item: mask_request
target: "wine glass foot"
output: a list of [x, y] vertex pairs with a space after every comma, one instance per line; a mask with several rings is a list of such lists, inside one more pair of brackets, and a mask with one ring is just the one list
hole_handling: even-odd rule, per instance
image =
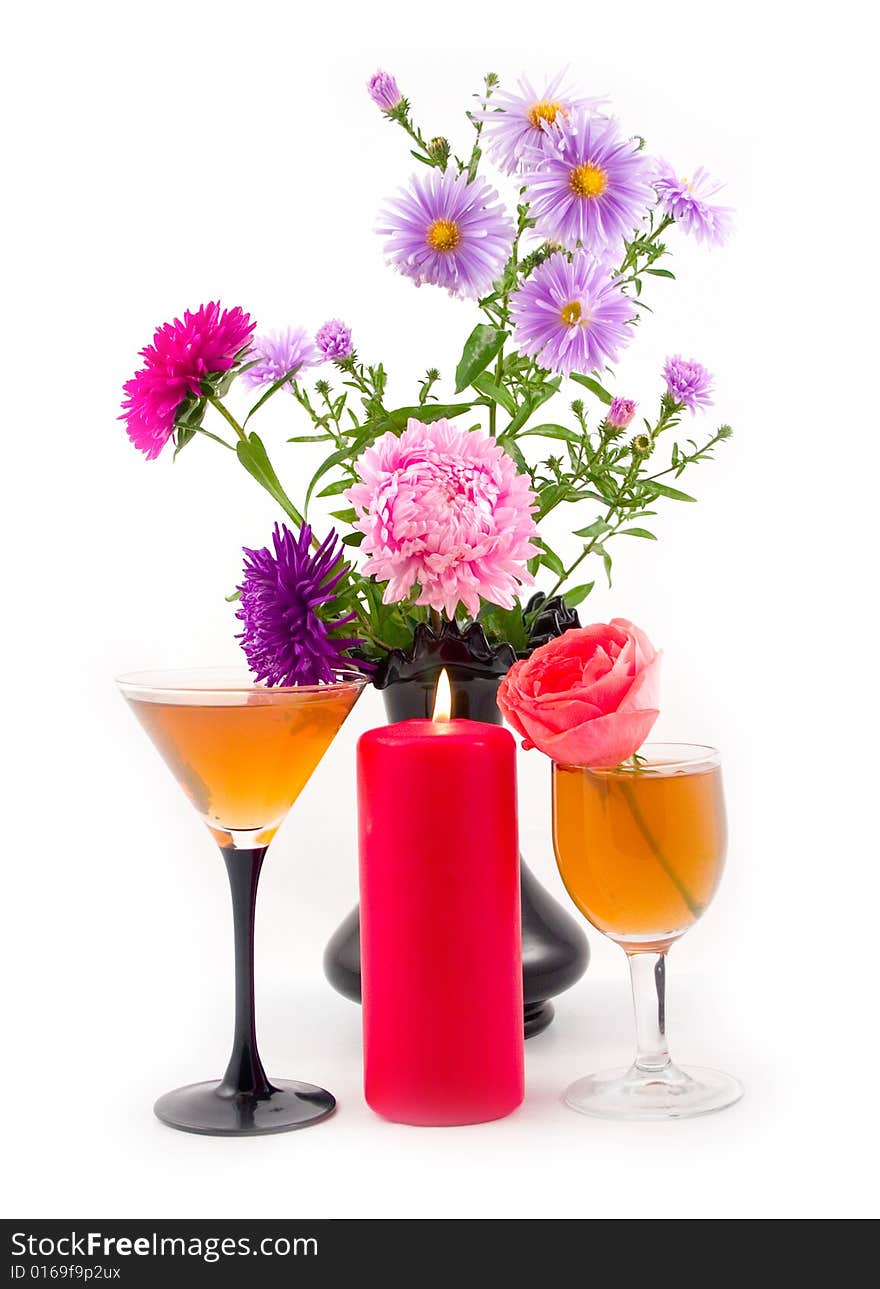
[[247, 1136], [279, 1133], [306, 1127], [328, 1117], [335, 1110], [336, 1100], [332, 1094], [312, 1084], [296, 1081], [278, 1080], [266, 1095], [243, 1093], [231, 1095], [221, 1092], [222, 1082], [215, 1081], [193, 1084], [166, 1093], [155, 1103], [154, 1112], [164, 1124], [182, 1131], [204, 1135], [227, 1136]]
[[659, 1120], [700, 1116], [718, 1111], [736, 1103], [743, 1095], [742, 1085], [733, 1077], [712, 1069], [696, 1067], [678, 1067], [671, 1063], [660, 1071], [650, 1072], [636, 1067], [601, 1072], [578, 1080], [563, 1093], [564, 1104], [581, 1113], [602, 1118], [624, 1120]]

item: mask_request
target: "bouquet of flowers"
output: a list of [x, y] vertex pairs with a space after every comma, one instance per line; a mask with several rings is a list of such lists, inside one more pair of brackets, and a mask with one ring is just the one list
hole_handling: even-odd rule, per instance
[[[694, 501], [677, 482], [732, 432], [723, 424], [695, 439], [685, 436], [682, 423], [711, 405], [712, 377], [699, 362], [671, 355], [663, 368], [657, 405], [639, 419], [634, 401], [614, 391], [614, 366], [637, 333], [649, 288], [671, 278], [665, 235], [676, 227], [709, 245], [725, 240], [732, 212], [714, 201], [718, 187], [701, 167], [684, 179], [672, 166], [651, 156], [641, 136], [627, 136], [601, 100], [582, 97], [556, 78], [538, 91], [524, 78], [509, 92], [490, 74], [467, 117], [470, 145], [460, 157], [447, 137], [422, 130], [393, 76], [379, 71], [369, 80], [369, 93], [388, 121], [401, 129], [418, 170], [384, 208], [377, 225], [390, 266], [417, 285], [435, 285], [474, 302], [475, 321], [445, 387], [438, 369], [428, 368], [408, 406], [388, 406], [386, 365], [362, 359], [343, 320], [328, 320], [313, 335], [300, 325], [264, 334], [243, 310], [212, 302], [159, 328], [142, 354], [144, 365], [125, 386], [123, 414], [130, 440], [152, 460], [171, 442], [174, 456], [201, 437], [225, 447], [273, 498], [289, 523], [277, 524], [270, 547], [245, 552], [244, 578], [236, 594], [243, 647], [255, 675], [269, 684], [318, 683], [352, 655], [366, 666], [411, 643], [419, 624], [479, 622], [488, 640], [527, 653], [548, 610], [568, 622], [596, 584], [588, 569], [596, 562], [610, 582], [615, 538], [653, 539], [650, 522], [660, 505]], [[328, 454], [292, 500], [252, 424], [254, 416], [280, 391], [286, 391], [307, 424], [287, 442], [325, 444]], [[542, 535], [548, 515], [562, 506], [572, 513], [573, 550], [557, 552]], [[315, 499], [338, 499], [334, 530], [315, 535], [309, 517]], [[482, 171], [487, 161], [512, 180], [516, 201], [509, 210]], [[245, 416], [234, 416], [226, 400], [234, 381], [256, 395]], [[567, 380], [576, 387], [564, 414], [548, 410]]]

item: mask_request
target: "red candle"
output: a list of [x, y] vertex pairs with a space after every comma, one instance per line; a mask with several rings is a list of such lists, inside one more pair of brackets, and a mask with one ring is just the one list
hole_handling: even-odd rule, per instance
[[357, 745], [360, 834], [361, 944], [366, 1101], [378, 1113], [396, 1122], [441, 1126], [488, 1121], [508, 1114], [523, 1101], [523, 1012], [514, 739], [503, 728], [465, 720], [440, 720], [409, 720], [365, 733]]

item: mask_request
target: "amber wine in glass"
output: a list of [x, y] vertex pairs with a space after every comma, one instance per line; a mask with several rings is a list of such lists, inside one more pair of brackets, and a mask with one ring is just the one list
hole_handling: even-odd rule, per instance
[[660, 1118], [694, 1116], [723, 1108], [740, 1098], [743, 1089], [732, 1077], [713, 1070], [682, 1070], [670, 1060], [665, 1031], [665, 965], [668, 948], [692, 925], [709, 903], [718, 884], [725, 859], [727, 837], [720, 760], [715, 749], [694, 745], [648, 744], [633, 765], [603, 769], [553, 764], [554, 847], [561, 876], [572, 900], [594, 926], [622, 946], [629, 958], [638, 1037], [637, 1059], [629, 1070], [592, 1075], [573, 1084], [565, 1094], [566, 1103], [584, 1113], [613, 1118]]
[[258, 1053], [255, 1028], [253, 965], [255, 904], [261, 865], [271, 840], [357, 700], [367, 680], [359, 671], [339, 671], [333, 684], [268, 688], [254, 683], [247, 673], [200, 669], [190, 671], [139, 673], [119, 678], [118, 687], [221, 849], [231, 887], [235, 946], [235, 1024], [232, 1053], [223, 1079], [190, 1085], [165, 1094], [155, 1105], [156, 1115], [168, 1125], [185, 1131], [214, 1135], [245, 1135], [286, 1131], [325, 1119], [335, 1107], [335, 1098], [325, 1090], [308, 1083], [268, 1079]]

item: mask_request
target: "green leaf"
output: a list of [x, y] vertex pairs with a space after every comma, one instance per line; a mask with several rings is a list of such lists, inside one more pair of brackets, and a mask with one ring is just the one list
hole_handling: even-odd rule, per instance
[[195, 437], [196, 432], [196, 428], [187, 425], [179, 422], [175, 431], [175, 445], [172, 460], [175, 460], [180, 451]]
[[607, 405], [611, 404], [613, 400], [612, 396], [603, 386], [593, 379], [587, 376], [577, 373], [571, 373], [571, 379], [589, 389], [602, 402]]
[[341, 495], [347, 489], [352, 486], [350, 479], [343, 479], [335, 481], [324, 488], [318, 495], [321, 498]]
[[343, 462], [351, 459], [357, 452], [356, 443], [337, 450], [324, 460], [314, 474], [309, 484], [305, 501], [305, 510], [307, 511], [314, 490], [320, 480], [330, 470]]
[[486, 324], [477, 324], [466, 342], [455, 373], [455, 390], [458, 394], [473, 383], [475, 377], [484, 371], [501, 350], [509, 333]]
[[240, 439], [236, 444], [236, 451], [239, 461], [276, 501], [290, 518], [296, 523], [300, 523], [300, 518], [295, 508], [285, 492], [269, 460], [262, 442], [255, 432], [251, 432], [246, 441]]
[[359, 531], [346, 534], [342, 539], [342, 543], [351, 546], [359, 546], [365, 538], [365, 534]]
[[428, 424], [443, 418], [455, 418], [473, 409], [473, 403], [461, 403], [449, 405], [433, 404], [402, 407], [388, 413], [388, 418], [394, 428], [402, 430], [406, 428], [407, 423], [410, 418], [414, 418]]
[[242, 424], [244, 429], [253, 415], [282, 387], [289, 384], [294, 378], [300, 367], [295, 367], [286, 373], [266, 390], [248, 412]]
[[669, 270], [654, 268], [645, 268], [644, 272], [655, 276], [659, 276], [671, 279], [675, 279], [675, 274]]
[[604, 532], [608, 530], [610, 526], [604, 519], [599, 518], [587, 527], [575, 531], [573, 535], [579, 537], [589, 539], [600, 536]]
[[226, 603], [231, 603], [240, 600], [241, 596], [241, 592], [238, 588], [235, 592], [223, 598], [225, 598]]
[[617, 530], [620, 535], [630, 535], [641, 538], [657, 541], [656, 535], [643, 528], [637, 527]]
[[483, 626], [490, 640], [504, 641], [508, 643], [518, 652], [527, 648], [527, 632], [521, 604], [517, 601], [511, 609], [505, 609], [483, 600], [477, 619]]
[[530, 474], [528, 465], [521, 451], [514, 440], [502, 436], [498, 441], [504, 450], [511, 458], [515, 463], [519, 472], [528, 477]]
[[514, 416], [517, 410], [515, 400], [506, 388], [495, 383], [486, 372], [482, 372], [470, 383], [480, 392], [497, 404], [501, 405], [510, 415]]
[[646, 485], [661, 495], [676, 500], [687, 502], [695, 503], [697, 499], [690, 495], [655, 480], [646, 481]]
[[315, 442], [328, 441], [332, 439], [332, 435], [328, 433], [327, 434], [307, 435], [295, 436], [285, 440], [289, 443], [310, 443]]
[[345, 510], [337, 512], [331, 512], [332, 517], [342, 523], [353, 524], [357, 518], [357, 512], [353, 507]]
[[519, 437], [538, 436], [557, 440], [561, 440], [578, 445], [582, 442], [582, 436], [570, 428], [555, 424], [543, 424], [524, 431]]
[[595, 584], [595, 581], [589, 583], [579, 585], [564, 593], [564, 601], [569, 607], [574, 608], [584, 600], [591, 592]]
[[551, 549], [541, 538], [535, 537], [534, 542], [543, 551], [538, 561], [559, 577], [565, 576], [565, 567], [561, 559], [556, 552]]

